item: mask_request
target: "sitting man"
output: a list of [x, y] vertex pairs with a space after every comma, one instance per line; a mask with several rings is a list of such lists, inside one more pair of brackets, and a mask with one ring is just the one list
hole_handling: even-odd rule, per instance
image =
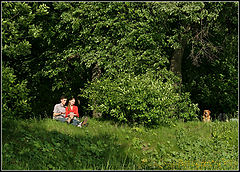
[[58, 104], [57, 103], [54, 107], [53, 114], [53, 119], [63, 122], [67, 121], [66, 117], [65, 119], [66, 108], [65, 103], [66, 105], [67, 98], [65, 96], [61, 96], [60, 101], [62, 102]]

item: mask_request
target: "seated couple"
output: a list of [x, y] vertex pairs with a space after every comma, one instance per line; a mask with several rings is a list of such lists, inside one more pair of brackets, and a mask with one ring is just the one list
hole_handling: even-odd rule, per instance
[[57, 103], [54, 107], [53, 114], [53, 119], [63, 122], [67, 122], [68, 124], [72, 123], [71, 124], [78, 127], [82, 127], [82, 122], [78, 121], [76, 117], [78, 117], [79, 119], [78, 107], [73, 104], [75, 104], [75, 100], [74, 98], [70, 99], [67, 107], [65, 106], [67, 99], [65, 96], [62, 96], [60, 100], [62, 102], [58, 104]]

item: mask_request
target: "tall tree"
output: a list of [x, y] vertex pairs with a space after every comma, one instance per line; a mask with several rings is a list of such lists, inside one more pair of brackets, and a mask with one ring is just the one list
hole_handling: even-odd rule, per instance
[[181, 77], [182, 72], [181, 68], [184, 52], [188, 45], [192, 45], [192, 49], [190, 54], [188, 55], [191, 59], [193, 61], [193, 65], [199, 65], [202, 59], [206, 58], [210, 60], [216, 58], [215, 53], [220, 49], [219, 45], [210, 38], [213, 31], [212, 28], [217, 20], [219, 15], [223, 10], [224, 3], [218, 2], [171, 2], [173, 3], [165, 2], [155, 3], [167, 17], [165, 23], [166, 30], [168, 30], [168, 41], [173, 49], [172, 53], [170, 70], [176, 74]]

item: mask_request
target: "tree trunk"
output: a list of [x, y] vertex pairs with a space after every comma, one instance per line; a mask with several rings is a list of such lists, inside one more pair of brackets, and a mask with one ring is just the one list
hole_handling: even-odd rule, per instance
[[100, 78], [101, 74], [101, 70], [99, 66], [98, 67], [98, 63], [95, 63], [92, 69], [92, 81], [94, 81], [96, 79]]
[[[98, 63], [96, 63], [92, 69], [92, 82], [97, 79], [100, 78], [101, 74], [101, 70], [99, 66], [98, 67]], [[98, 112], [94, 109], [92, 115], [94, 118], [98, 118], [102, 116], [102, 114]], [[94, 101], [94, 106], [96, 104]]]
[[186, 41], [184, 40], [179, 43], [181, 43], [181, 47], [176, 49], [175, 50], [171, 59], [171, 63], [170, 70], [176, 74], [176, 75], [180, 77], [180, 81], [174, 84], [174, 85], [176, 88], [179, 94], [181, 95], [181, 91], [182, 77], [182, 69], [181, 71], [182, 65], [182, 61], [185, 47], [186, 43]]
[[181, 71], [182, 63], [183, 56], [186, 43], [186, 41], [181, 41], [181, 47], [176, 49], [175, 50], [171, 59], [171, 63], [170, 70], [180, 77], [182, 80], [182, 75]]

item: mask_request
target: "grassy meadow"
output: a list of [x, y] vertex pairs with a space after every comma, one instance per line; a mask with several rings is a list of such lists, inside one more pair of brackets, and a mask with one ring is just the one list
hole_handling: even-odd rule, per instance
[[238, 170], [238, 122], [234, 121], [228, 122], [218, 122], [204, 123], [199, 121], [187, 122], [178, 122], [174, 127], [162, 127], [151, 129], [140, 126], [131, 127], [127, 125], [118, 125], [109, 121], [103, 121], [93, 118], [89, 118], [87, 127], [79, 128], [68, 124], [55, 121], [49, 118], [39, 120], [35, 119], [27, 120], [2, 120], [2, 170]]

